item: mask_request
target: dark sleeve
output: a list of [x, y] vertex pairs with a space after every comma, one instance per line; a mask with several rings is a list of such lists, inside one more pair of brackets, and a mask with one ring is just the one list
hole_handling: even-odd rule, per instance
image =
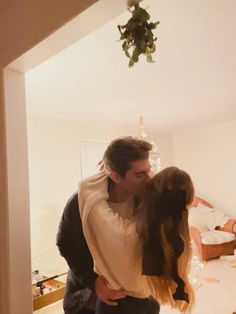
[[73, 273], [77, 278], [81, 284], [81, 288], [89, 287], [90, 289], [94, 290], [94, 282], [96, 278], [96, 275], [93, 270], [93, 260], [89, 250], [83, 233], [81, 220], [79, 211], [78, 200], [78, 194], [76, 193], [71, 196], [66, 205], [61, 219], [57, 236], [57, 245], [59, 249], [60, 253], [65, 259], [70, 268]]

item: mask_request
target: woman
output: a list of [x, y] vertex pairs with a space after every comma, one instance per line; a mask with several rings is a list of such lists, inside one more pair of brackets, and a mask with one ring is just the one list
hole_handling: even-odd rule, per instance
[[[159, 312], [158, 302], [162, 304], [168, 304], [184, 313], [189, 313], [193, 304], [194, 298], [193, 292], [187, 277], [191, 252], [188, 225], [188, 213], [187, 208], [193, 202], [194, 190], [191, 179], [187, 173], [175, 167], [169, 167], [158, 173], [147, 183], [143, 200], [137, 213], [133, 219], [129, 220], [122, 218], [108, 206], [106, 192], [107, 188], [103, 176], [97, 176], [97, 182], [89, 183], [85, 180], [80, 187], [80, 209], [85, 236], [94, 260], [95, 271], [106, 279], [109, 287], [115, 289], [124, 288], [127, 292], [127, 297], [119, 301], [116, 307], [107, 305], [99, 300], [97, 308], [97, 314], [127, 314], [131, 313], [140, 314], [155, 314]], [[100, 185], [99, 193], [93, 193], [95, 184]]]

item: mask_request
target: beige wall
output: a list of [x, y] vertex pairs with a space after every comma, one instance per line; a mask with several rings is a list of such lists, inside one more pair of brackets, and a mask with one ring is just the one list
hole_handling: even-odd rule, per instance
[[[38, 206], [43, 204], [54, 203], [59, 204], [61, 209], [72, 192], [77, 189], [78, 182], [81, 176], [80, 169], [79, 140], [83, 139], [85, 140], [109, 143], [114, 138], [125, 135], [135, 135], [136, 129], [121, 128], [121, 127], [90, 120], [83, 121], [45, 117], [37, 115], [29, 114], [27, 119], [28, 123], [29, 164], [30, 186], [30, 198], [31, 206]], [[148, 136], [155, 140], [158, 144], [161, 157], [161, 166], [164, 167], [173, 164], [173, 150], [172, 135], [161, 133], [150, 134], [147, 127], [146, 130]]]
[[[32, 252], [32, 267], [41, 271], [46, 275], [50, 270], [51, 274], [64, 272], [67, 268], [55, 245], [55, 241], [59, 220], [67, 200], [72, 193], [78, 189], [78, 183], [81, 177], [80, 139], [93, 143], [104, 143], [108, 143], [115, 138], [124, 135], [134, 135], [137, 129], [125, 129], [118, 126], [111, 125], [96, 121], [87, 120], [83, 121], [59, 118], [45, 117], [37, 115], [28, 114], [28, 137], [29, 159], [30, 197], [31, 228]], [[173, 163], [173, 152], [172, 135], [157, 133], [154, 135], [149, 133], [146, 128], [148, 135], [155, 139], [158, 144], [161, 157], [161, 164], [164, 167]], [[93, 159], [91, 155], [87, 156], [86, 161], [91, 163], [91, 167], [96, 171], [96, 165], [102, 156], [99, 151], [93, 150]], [[39, 237], [40, 230], [43, 230], [43, 235]]]
[[9, 277], [9, 256], [8, 252], [9, 252], [8, 214], [7, 191], [7, 178], [6, 155], [6, 150], [5, 117], [5, 113], [3, 103], [3, 72], [0, 68], [0, 313], [8, 313], [9, 283], [8, 279]]
[[236, 135], [236, 122], [231, 123], [206, 127], [187, 131], [180, 133], [176, 133], [174, 136], [174, 145], [175, 163], [179, 166], [187, 170], [191, 174], [195, 184], [197, 194], [210, 201], [216, 206], [225, 210], [233, 217], [236, 218], [235, 177], [236, 179], [236, 147], [235, 143]]
[[126, 9], [126, 0], [98, 0], [96, 3], [64, 25], [51, 35], [18, 58], [10, 63], [10, 67], [14, 70], [24, 73], [32, 69], [39, 64], [59, 53], [71, 45], [77, 42], [82, 38], [119, 15]]
[[[20, 73], [7, 69], [4, 72], [6, 109], [6, 129], [7, 151], [7, 166], [8, 188], [9, 231], [9, 264], [10, 286], [10, 292], [11, 313], [29, 313], [33, 310], [31, 302], [25, 302], [32, 298], [31, 283], [30, 241], [29, 208], [28, 177], [27, 137], [26, 126], [26, 114], [25, 93], [24, 76]], [[20, 284], [21, 289], [16, 289], [16, 283]]]
[[0, 5], [1, 12], [0, 19], [0, 39], [1, 37], [0, 46], [0, 66], [4, 67], [41, 41], [60, 27], [72, 18], [79, 14], [89, 6], [98, 0], [49, 0], [45, 1], [39, 0], [23, 0], [19, 1], [13, 0], [15, 1], [3, 1]]
[[[82, 0], [78, 1], [56, 0], [45, 1], [37, 0], [33, 2], [30, 0], [15, 1], [1, 1], [0, 8], [0, 71], [1, 75], [0, 80], [0, 167], [1, 170], [0, 175], [0, 242], [0, 313], [9, 314], [28, 314], [32, 312], [31, 307], [30, 283], [29, 246], [28, 229], [29, 219], [27, 211], [29, 207], [23, 208], [28, 201], [28, 190], [26, 164], [27, 160], [26, 155], [26, 143], [19, 147], [19, 153], [16, 146], [18, 140], [22, 144], [19, 136], [23, 135], [23, 142], [25, 139], [25, 129], [23, 95], [20, 93], [20, 100], [14, 87], [19, 86], [23, 87], [23, 79], [15, 73], [6, 73], [7, 85], [6, 103], [4, 100], [4, 80], [2, 76], [2, 71], [5, 66], [24, 53], [93, 3], [97, 0]], [[6, 131], [5, 124], [8, 124], [8, 147], [6, 152]], [[22, 161], [22, 170], [18, 169], [18, 175], [13, 170], [17, 165], [21, 165]], [[6, 105], [8, 112], [8, 119], [6, 120], [4, 109]], [[8, 96], [12, 97], [10, 101], [12, 105], [8, 108]], [[8, 199], [7, 188], [9, 194], [12, 198]], [[8, 162], [8, 169], [5, 167]], [[19, 212], [15, 216], [17, 209]], [[10, 167], [12, 172], [9, 172]], [[19, 189], [16, 194], [16, 189]]]

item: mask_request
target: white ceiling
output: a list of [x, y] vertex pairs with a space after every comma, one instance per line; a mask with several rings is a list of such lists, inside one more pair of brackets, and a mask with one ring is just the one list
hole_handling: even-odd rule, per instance
[[129, 12], [124, 13], [85, 37], [26, 74], [27, 94], [27, 103], [29, 112], [33, 112], [61, 116], [71, 117], [86, 120], [98, 120], [121, 126], [131, 126], [140, 114], [144, 116], [145, 124], [149, 129], [173, 132], [189, 128], [203, 126], [236, 120], [236, 0], [230, 0], [144, 0], [142, 6], [147, 7], [153, 21], [159, 20], [160, 24], [155, 31], [158, 38], [157, 49], [154, 64], [149, 64], [143, 59], [131, 69], [128, 68], [128, 60], [121, 50], [121, 42], [116, 41], [119, 37], [117, 24], [125, 24], [130, 16]]

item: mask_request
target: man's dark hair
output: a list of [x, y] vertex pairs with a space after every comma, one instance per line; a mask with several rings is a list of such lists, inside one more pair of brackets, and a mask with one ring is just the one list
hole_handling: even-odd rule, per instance
[[149, 155], [149, 151], [153, 148], [151, 144], [143, 140], [135, 138], [131, 136], [126, 136], [128, 137], [123, 137], [113, 140], [107, 148], [104, 154], [103, 159], [105, 166], [108, 171], [116, 171], [120, 176], [124, 177], [126, 173], [130, 168], [130, 163], [136, 160], [147, 159]]

